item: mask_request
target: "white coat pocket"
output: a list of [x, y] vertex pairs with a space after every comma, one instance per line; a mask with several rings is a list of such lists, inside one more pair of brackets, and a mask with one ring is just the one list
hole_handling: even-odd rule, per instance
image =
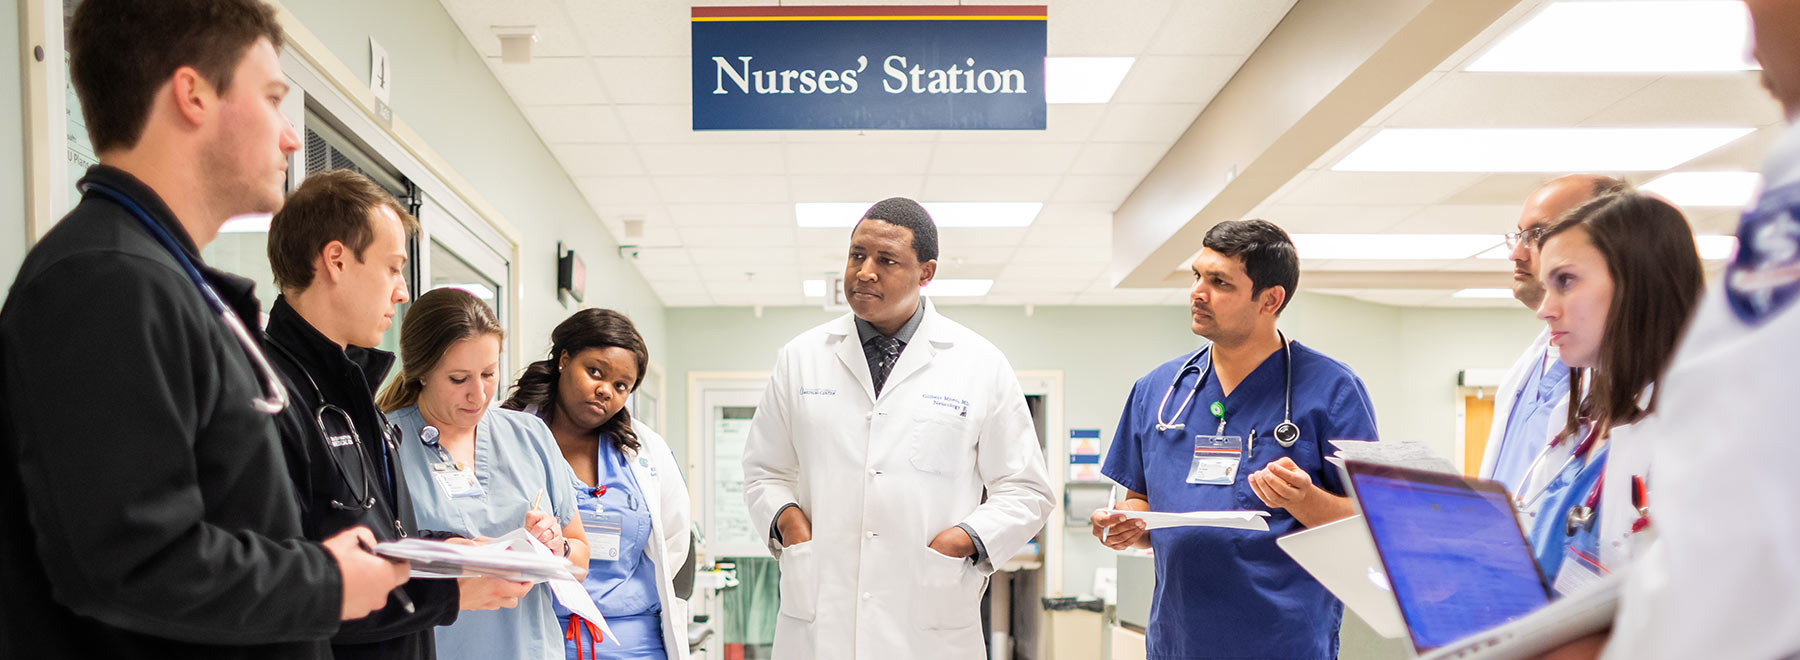
[[913, 422], [912, 446], [909, 459], [912, 465], [921, 471], [943, 475], [956, 475], [970, 471], [972, 467], [974, 424], [969, 418], [935, 414], [916, 417]]
[[980, 625], [980, 599], [985, 577], [965, 558], [954, 558], [943, 555], [927, 546], [919, 549], [921, 565], [917, 574], [918, 582], [914, 594], [913, 614], [915, 625], [921, 629], [957, 629]]
[[814, 551], [815, 542], [810, 540], [782, 549], [779, 561], [780, 576], [779, 580], [780, 602], [779, 611], [781, 615], [809, 622], [815, 619], [818, 595], [817, 567]]

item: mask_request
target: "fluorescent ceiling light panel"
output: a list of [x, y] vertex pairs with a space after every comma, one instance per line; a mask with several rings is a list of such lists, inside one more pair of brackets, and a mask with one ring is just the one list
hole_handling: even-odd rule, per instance
[[[1030, 226], [1044, 205], [1037, 202], [923, 202], [922, 204], [939, 228], [1015, 228]], [[803, 202], [795, 204], [796, 224], [802, 228], [849, 228], [854, 226], [874, 202]]]
[[1761, 188], [1762, 176], [1755, 172], [1736, 171], [1732, 172], [1673, 172], [1657, 178], [1643, 185], [1641, 189], [1661, 196], [1679, 206], [1688, 207], [1743, 207], [1749, 204]]
[[1514, 295], [1511, 289], [1501, 288], [1465, 288], [1452, 294], [1453, 298], [1464, 299], [1513, 299]]
[[1690, 72], [1755, 70], [1759, 68], [1750, 53], [1750, 19], [1741, 0], [1709, 0], [1701, 1], [1656, 1], [1554, 2], [1496, 42], [1488, 51], [1467, 67], [1470, 72]]
[[1130, 57], [1047, 57], [1045, 63], [1045, 100], [1051, 104], [1100, 104], [1109, 102], [1133, 65], [1136, 58]]
[[1337, 171], [1391, 172], [1607, 172], [1668, 170], [1747, 135], [1755, 128], [1735, 127], [1727, 128], [1385, 128], [1361, 145], [1331, 168]]
[[482, 300], [493, 300], [495, 297], [495, 292], [485, 284], [479, 283], [448, 283], [435, 286], [432, 289], [438, 289], [449, 288], [462, 290]]
[[1695, 237], [1698, 250], [1702, 259], [1708, 261], [1718, 261], [1727, 260], [1733, 257], [1737, 248], [1737, 240], [1735, 236], [1723, 235], [1702, 235]]
[[814, 298], [825, 297], [827, 294], [827, 281], [820, 279], [809, 279], [802, 282], [803, 297]]
[[950, 297], [976, 297], [986, 295], [994, 283], [993, 279], [935, 279], [922, 289], [922, 294], [933, 298]]
[[1308, 261], [1341, 260], [1456, 260], [1472, 257], [1504, 242], [1502, 236], [1481, 234], [1295, 234], [1291, 236], [1301, 260]]
[[230, 218], [220, 228], [220, 233], [268, 233], [272, 219], [272, 214], [247, 214]]

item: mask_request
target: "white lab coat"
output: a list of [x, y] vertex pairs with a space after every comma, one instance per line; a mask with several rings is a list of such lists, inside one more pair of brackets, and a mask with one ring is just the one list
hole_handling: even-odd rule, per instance
[[[978, 604], [987, 576], [1016, 553], [1042, 528], [1053, 507], [1042, 451], [1017, 378], [1001, 351], [973, 332], [941, 315], [927, 302], [924, 317], [877, 397], [851, 314], [802, 333], [781, 350], [751, 428], [744, 454], [745, 494], [752, 523], [766, 530], [784, 504], [795, 503], [811, 518], [814, 540], [783, 549], [771, 539], [770, 548], [781, 564], [781, 600], [774, 647], [776, 658], [969, 660], [984, 657]], [[938, 554], [926, 546], [937, 533], [963, 522], [974, 529], [991, 557], [981, 565]]]
[[634, 417], [631, 422], [641, 444], [638, 451], [627, 457], [638, 485], [645, 493], [654, 530], [644, 551], [654, 566], [658, 596], [662, 606], [661, 620], [666, 654], [670, 660], [688, 659], [688, 627], [690, 619], [690, 604], [674, 594], [673, 578], [686, 562], [691, 536], [690, 496], [679, 466], [667, 442], [643, 421]]
[[[1546, 326], [1512, 366], [1496, 390], [1492, 424], [1485, 447], [1479, 474], [1481, 478], [1492, 479], [1513, 408], [1522, 388], [1529, 378], [1533, 369], [1543, 371], [1550, 333]], [[1553, 415], [1549, 422], [1548, 429], [1561, 429], [1565, 420]], [[1533, 450], [1541, 450], [1551, 434], [1535, 439], [1540, 443]]]
[[[1729, 305], [1722, 285], [1725, 275], [1715, 280], [1705, 295], [1669, 369], [1659, 381], [1658, 414], [1639, 423], [1634, 434], [1652, 445], [1649, 508], [1657, 538], [1632, 565], [1605, 657], [1610, 659], [1715, 658], [1786, 658], [1800, 652], [1800, 558], [1800, 519], [1793, 510], [1800, 498], [1800, 480], [1792, 476], [1800, 457], [1792, 411], [1795, 375], [1800, 369], [1800, 305], [1790, 306], [1752, 326], [1739, 319]], [[1792, 126], [1771, 151], [1764, 175], [1770, 190], [1800, 181], [1800, 128]]]

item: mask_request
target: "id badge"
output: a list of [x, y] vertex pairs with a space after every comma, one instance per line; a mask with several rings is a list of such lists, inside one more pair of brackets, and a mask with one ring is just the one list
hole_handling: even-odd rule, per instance
[[620, 558], [623, 515], [616, 512], [601, 511], [597, 513], [582, 512], [583, 525], [590, 547], [590, 560], [616, 561]]
[[1195, 439], [1194, 456], [1186, 482], [1190, 484], [1221, 485], [1230, 485], [1234, 483], [1240, 466], [1243, 452], [1243, 438], [1239, 436], [1197, 435]]
[[442, 463], [433, 463], [431, 467], [434, 479], [439, 487], [452, 498], [478, 496], [482, 494], [482, 489], [472, 469], [457, 470], [453, 465]]
[[1563, 560], [1553, 587], [1559, 596], [1566, 596], [1576, 592], [1597, 581], [1609, 572], [1595, 558], [1571, 547], [1566, 549]]

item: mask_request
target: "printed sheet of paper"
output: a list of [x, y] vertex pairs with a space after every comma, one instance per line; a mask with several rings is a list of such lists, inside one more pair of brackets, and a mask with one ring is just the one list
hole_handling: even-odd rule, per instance
[[1390, 439], [1373, 442], [1337, 440], [1329, 442], [1337, 449], [1336, 458], [1453, 474], [1460, 473], [1451, 462], [1420, 442]]
[[[602, 639], [619, 644], [585, 587], [571, 576], [566, 575], [560, 578], [548, 580], [548, 584], [555, 599], [573, 613], [595, 624], [601, 631]], [[539, 556], [551, 558], [567, 566], [566, 560], [559, 557], [540, 541], [525, 530], [519, 529], [487, 542], [491, 545], [504, 544], [509, 550], [517, 552], [529, 552]]]
[[1265, 531], [1269, 529], [1266, 521], [1268, 511], [1203, 511], [1183, 513], [1175, 513], [1108, 509], [1103, 512], [1109, 514], [1122, 514], [1129, 518], [1144, 520], [1147, 529], [1156, 529], [1185, 526], [1198, 526]]

